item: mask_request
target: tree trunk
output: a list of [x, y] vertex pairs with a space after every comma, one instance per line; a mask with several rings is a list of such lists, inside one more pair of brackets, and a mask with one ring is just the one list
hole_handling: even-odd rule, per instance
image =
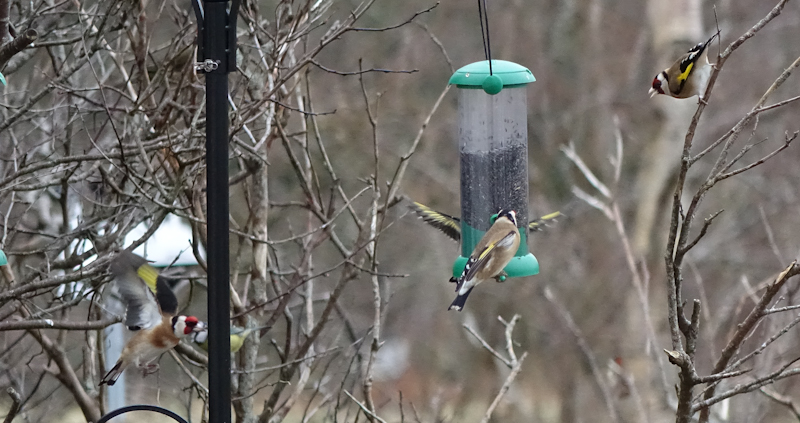
[[[677, 168], [683, 139], [691, 117], [697, 105], [697, 99], [676, 99], [660, 95], [650, 101], [655, 101], [662, 117], [655, 138], [649, 143], [644, 155], [636, 189], [638, 203], [633, 241], [635, 250], [641, 256], [648, 256], [653, 244], [654, 228], [665, 208], [660, 205], [671, 185], [671, 177]], [[652, 71], [653, 75], [668, 67], [683, 54], [703, 38], [700, 0], [678, 0], [671, 2], [651, 0], [648, 6], [650, 24], [653, 34], [654, 67]]]

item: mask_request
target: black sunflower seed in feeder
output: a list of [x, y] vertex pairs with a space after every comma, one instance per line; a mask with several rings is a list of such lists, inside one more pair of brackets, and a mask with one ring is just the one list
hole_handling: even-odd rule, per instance
[[461, 177], [462, 219], [476, 229], [484, 232], [492, 225], [488, 218], [499, 211], [500, 207], [517, 211], [518, 226], [523, 227], [528, 221], [527, 204], [528, 193], [527, 174], [527, 146], [523, 144], [513, 144], [504, 147], [491, 150], [487, 152], [470, 152], [462, 150], [460, 155]]

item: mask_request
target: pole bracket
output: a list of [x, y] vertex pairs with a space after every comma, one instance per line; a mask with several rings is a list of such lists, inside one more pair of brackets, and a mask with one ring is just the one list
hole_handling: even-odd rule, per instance
[[199, 71], [203, 71], [207, 73], [215, 70], [219, 68], [220, 61], [218, 60], [205, 59], [203, 62], [196, 62], [194, 66], [195, 66], [195, 70]]
[[[227, 0], [191, 0], [197, 23], [197, 62], [194, 69], [207, 73], [217, 71], [228, 73], [235, 71], [236, 67], [237, 35], [236, 31], [239, 9], [241, 0], [231, 0], [229, 8], [224, 6], [220, 9], [219, 4], [227, 4]], [[212, 30], [215, 34], [213, 41], [206, 33], [208, 29], [207, 11], [210, 7], [213, 14], [224, 11], [224, 34], [216, 34], [217, 30]], [[224, 45], [220, 45], [219, 39], [224, 40]], [[222, 29], [220, 26], [215, 29]]]

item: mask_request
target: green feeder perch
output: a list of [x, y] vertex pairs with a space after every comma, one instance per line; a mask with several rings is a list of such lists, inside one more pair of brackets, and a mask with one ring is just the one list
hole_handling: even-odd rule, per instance
[[509, 277], [521, 277], [539, 274], [539, 262], [529, 251], [527, 243], [528, 203], [527, 132], [527, 104], [526, 85], [536, 80], [531, 71], [520, 65], [508, 61], [492, 60], [491, 76], [488, 61], [477, 62], [465, 66], [454, 73], [449, 82], [459, 88], [459, 137], [461, 193], [461, 254], [453, 264], [453, 274], [456, 278], [462, 273], [468, 257], [479, 240], [492, 224], [492, 217], [502, 208], [516, 211], [521, 238], [520, 246], [515, 256], [505, 269]]

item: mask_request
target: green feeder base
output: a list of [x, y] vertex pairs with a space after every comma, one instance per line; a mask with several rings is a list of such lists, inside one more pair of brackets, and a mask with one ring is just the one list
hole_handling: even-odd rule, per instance
[[[528, 252], [527, 254], [513, 257], [512, 259], [504, 269], [508, 276], [509, 277], [521, 277], [537, 275], [539, 272], [539, 265], [538, 261], [534, 255]], [[460, 255], [455, 261], [453, 267], [453, 277], [457, 278], [462, 274], [468, 258]]]
[[3, 266], [8, 264], [8, 262], [6, 254], [1, 250], [0, 251], [0, 266]]

